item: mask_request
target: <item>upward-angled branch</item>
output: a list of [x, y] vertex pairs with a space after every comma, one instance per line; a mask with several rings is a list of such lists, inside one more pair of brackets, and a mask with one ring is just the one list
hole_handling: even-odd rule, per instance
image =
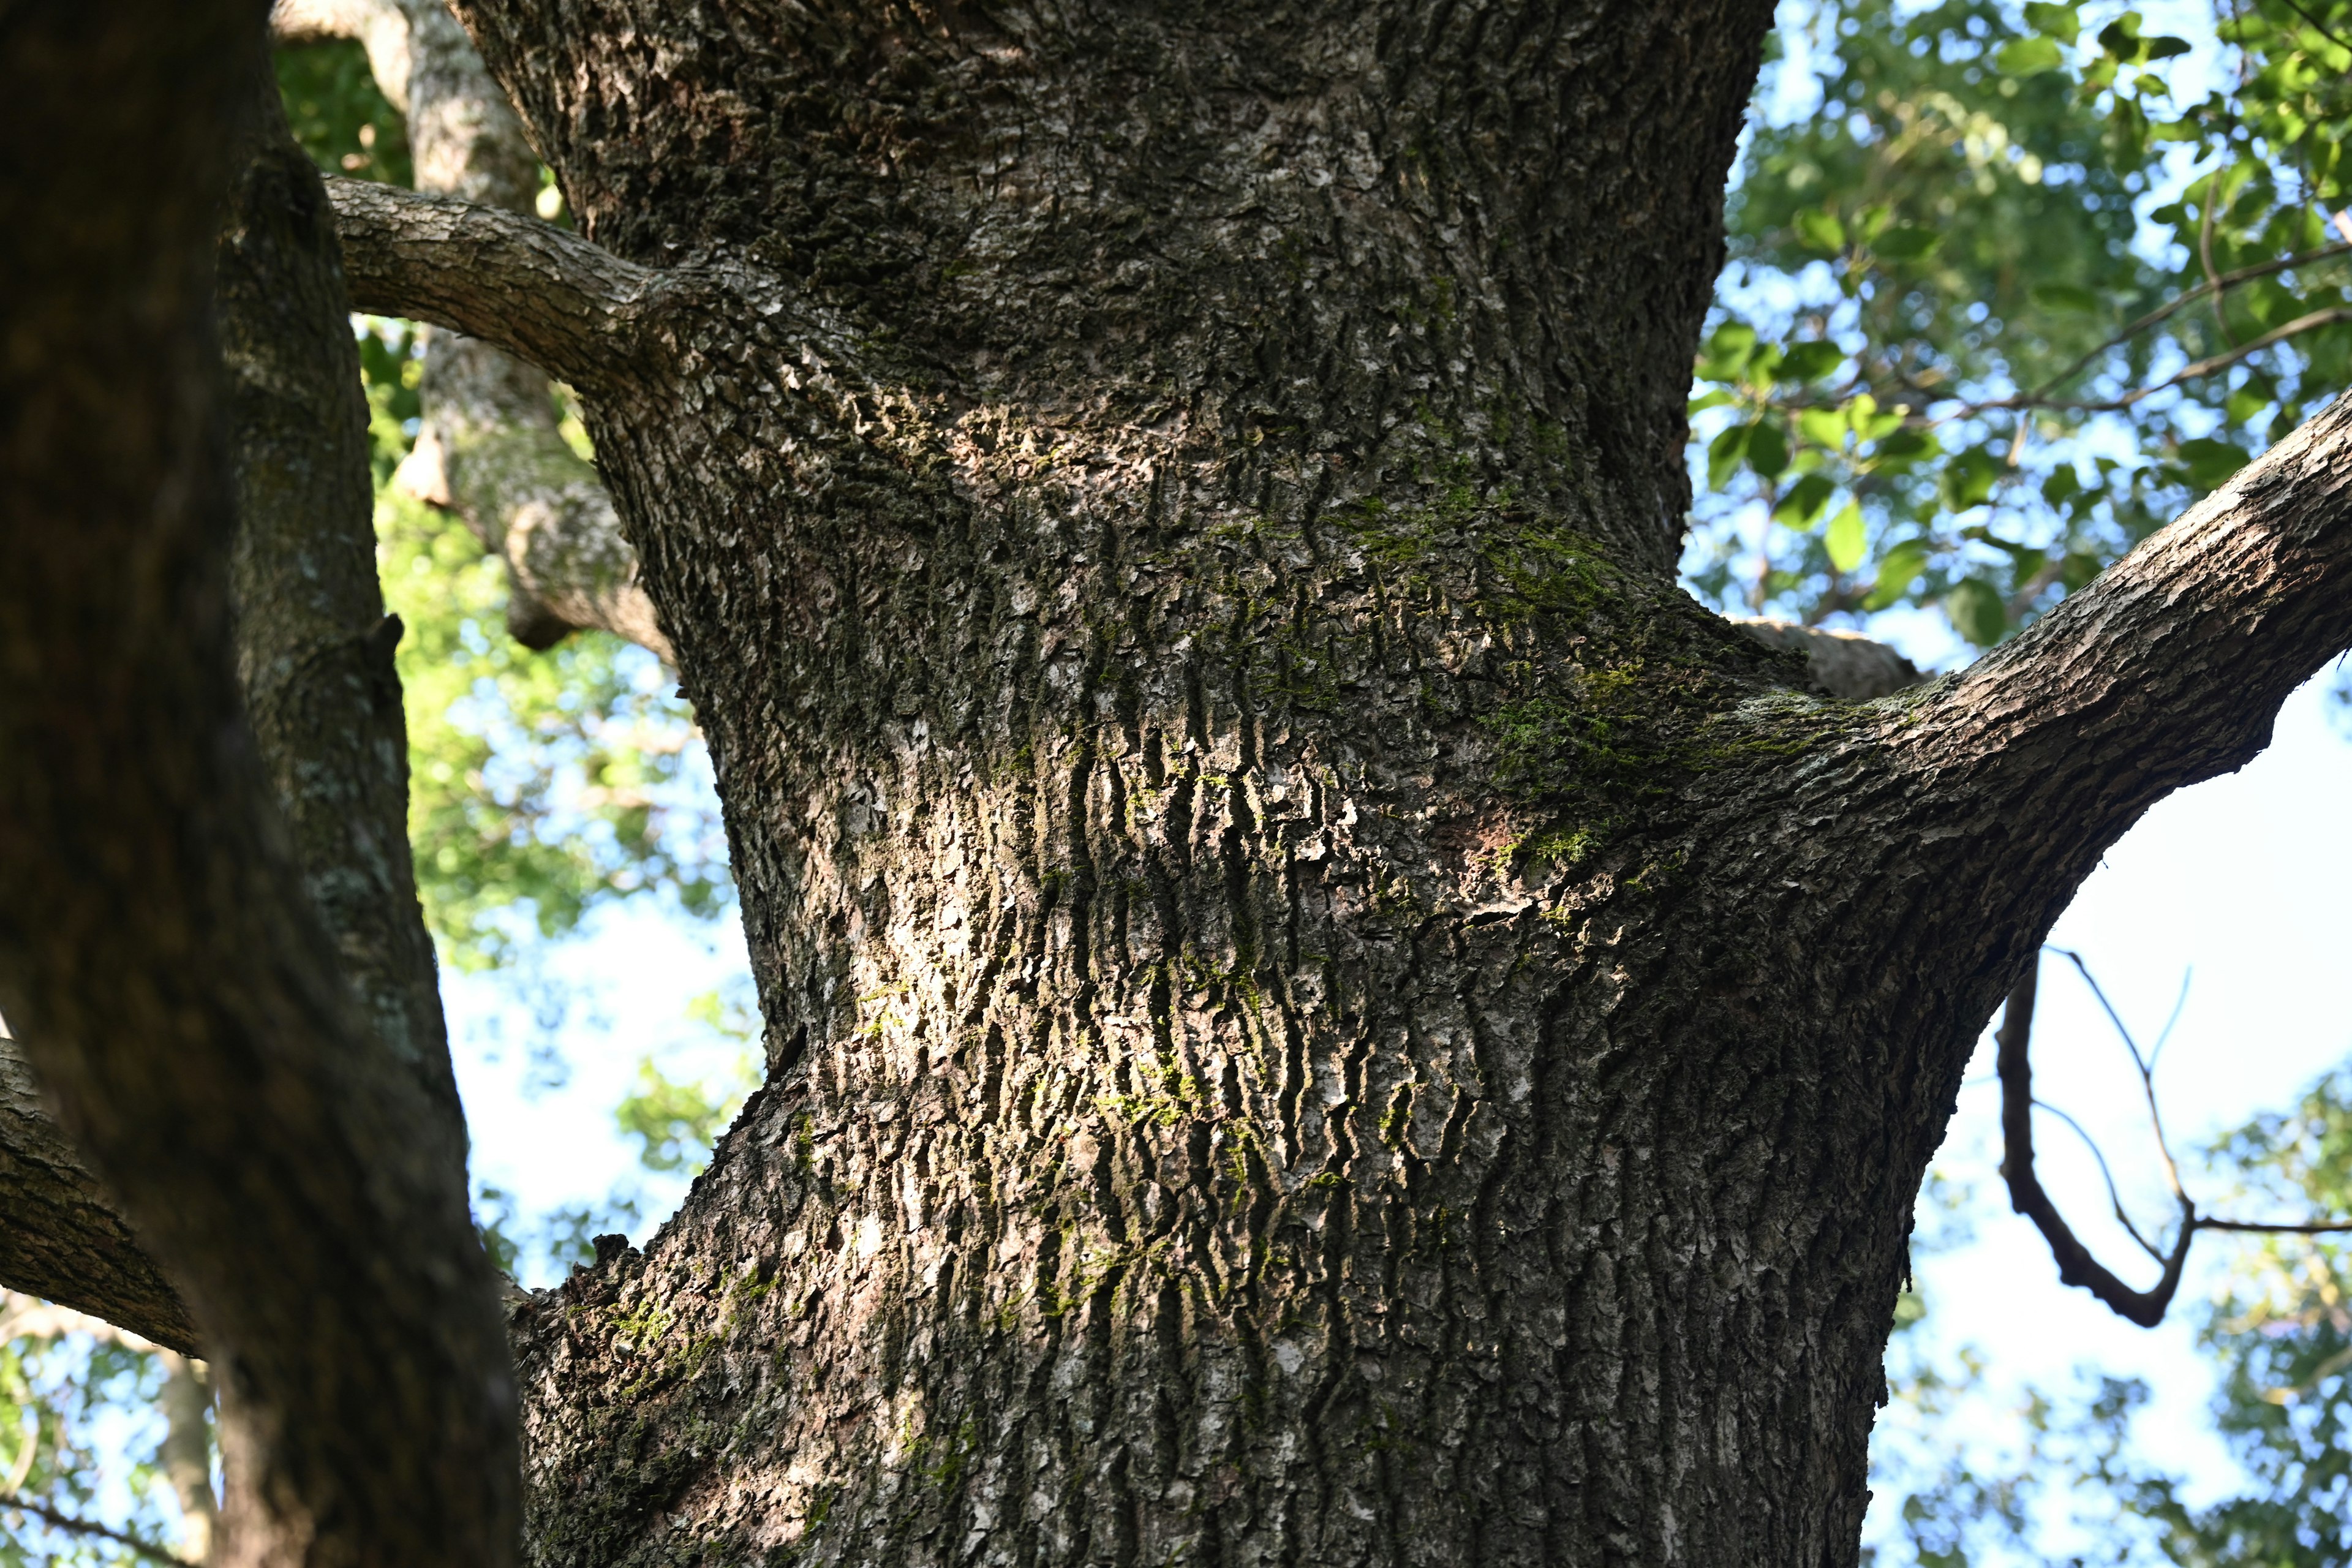
[[620, 259], [571, 231], [516, 213], [372, 183], [330, 176], [326, 183], [341, 235], [352, 301], [360, 309], [425, 321], [469, 333], [592, 392], [635, 381], [648, 369], [647, 321], [665, 293], [677, 287], [671, 276]]
[[2030, 1044], [2037, 986], [2036, 970], [2030, 967], [2010, 997], [1998, 1043], [2005, 1155], [2001, 1167], [2015, 1211], [2031, 1218], [2045, 1237], [2058, 1265], [2062, 1282], [2085, 1288], [2119, 1315], [2146, 1327], [2159, 1322], [2178, 1288], [2197, 1227], [2194, 1212], [2184, 1196], [2182, 1219], [2157, 1284], [2146, 1291], [2132, 1289], [2101, 1264], [2077, 1238], [2037, 1178], [2032, 1144]]
[[196, 1333], [178, 1294], [135, 1237], [117, 1205], [60, 1129], [50, 1121], [31, 1072], [16, 1043], [0, 1026], [0, 1282], [93, 1314], [176, 1351], [196, 1352]]
[[2055, 838], [1986, 823], [2015, 847], [2081, 859], [2084, 866], [2164, 793], [2245, 764], [2267, 743], [2278, 705], [2315, 670], [2352, 643], [2352, 401], [2341, 398], [2024, 633], [1955, 678], [1910, 712], [1895, 743], [1913, 765], [1931, 767], [1949, 782], [1964, 768], [1987, 792], [1942, 791], [1947, 802], [1997, 801], [2005, 823], [2063, 824]]

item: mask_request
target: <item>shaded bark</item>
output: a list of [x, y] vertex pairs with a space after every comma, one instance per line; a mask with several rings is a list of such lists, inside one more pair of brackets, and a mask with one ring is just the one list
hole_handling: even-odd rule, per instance
[[[17, 761], [0, 780], [0, 998], [63, 1124], [177, 1286], [223, 1384], [223, 1439], [232, 1477], [226, 1563], [500, 1562], [513, 1553], [513, 1415], [492, 1278], [471, 1227], [447, 1102], [433, 1099], [430, 1039], [388, 1037], [395, 1020], [432, 1029], [395, 952], [380, 985], [355, 994], [310, 899], [239, 697], [229, 585], [233, 479], [224, 456], [209, 303], [216, 217], [234, 124], [283, 142], [283, 128], [253, 122], [260, 17], [246, 5], [131, 6], [105, 12], [19, 5], [0, 26], [0, 139], [12, 231], [42, 238], [0, 251], [15, 368], [0, 397], [0, 749]], [[296, 659], [253, 665], [263, 723], [278, 738], [307, 736], [321, 721], [313, 701], [367, 683], [382, 664]], [[314, 179], [278, 220], [332, 250]], [[331, 622], [324, 596], [271, 607], [273, 624]], [[384, 761], [363, 725], [328, 772]], [[349, 779], [299, 778], [297, 794], [376, 799]], [[349, 829], [315, 818], [299, 829], [307, 843], [352, 844]], [[294, 300], [325, 304], [331, 339], [341, 302], [279, 276]], [[230, 267], [261, 258], [251, 227], [230, 247]]]
[[[595, 469], [574, 453], [558, 430], [547, 374], [489, 345], [444, 331], [427, 333], [422, 386], [423, 416], [415, 448], [395, 477], [395, 486], [430, 504], [454, 510], [509, 571], [509, 629], [528, 647], [545, 647], [577, 627], [602, 627], [671, 658], [650, 602], [637, 583], [635, 561]], [[539, 188], [539, 163], [513, 111], [442, 0], [277, 0], [272, 19], [280, 38], [353, 37], [364, 43], [379, 89], [407, 119], [418, 190], [520, 213], [531, 212]]]
[[172, 1284], [139, 1242], [119, 1205], [50, 1116], [30, 1067], [14, 1039], [0, 1037], [0, 1283], [88, 1312], [177, 1351], [194, 1353], [197, 1332]]

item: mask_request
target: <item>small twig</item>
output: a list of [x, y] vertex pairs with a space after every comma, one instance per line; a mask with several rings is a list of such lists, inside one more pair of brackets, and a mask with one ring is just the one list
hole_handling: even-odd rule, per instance
[[2078, 412], [2121, 412], [2161, 392], [2231, 367], [2259, 352], [2289, 338], [2352, 319], [2352, 309], [2338, 307], [2308, 313], [2225, 353], [2192, 363], [2164, 381], [2110, 400], [2060, 400], [2032, 393], [1969, 405], [1959, 416], [1999, 410], [2040, 407]]
[[2029, 1051], [2038, 977], [2038, 964], [2031, 965], [2010, 996], [1998, 1041], [1997, 1061], [2003, 1091], [2004, 1174], [2014, 1210], [2032, 1219], [2043, 1235], [2057, 1262], [2062, 1282], [2084, 1287], [2125, 1319], [2149, 1328], [2160, 1321], [2179, 1285], [2196, 1226], [2193, 1208], [2183, 1198], [2184, 1220], [2157, 1286], [2147, 1291], [2134, 1290], [2100, 1264], [2073, 1233], [2035, 1175], [2032, 1125], [2032, 1100]]
[[2212, 237], [2215, 201], [2223, 170], [2218, 166], [2209, 180], [2207, 195], [2201, 205], [2199, 248], [2201, 266], [2206, 277], [2214, 318], [2223, 341], [2234, 346], [2236, 341], [2227, 323], [2222, 290], [2212, 258]]
[[2183, 981], [2175, 1005], [2148, 1056], [2149, 1072], [2154, 1072], [2158, 1058], [2184, 1011], [2193, 975], [2193, 968], [2184, 970]]
[[2119, 1193], [2103, 1152], [2096, 1142], [2076, 1119], [2057, 1106], [2036, 1097], [2032, 1100], [2032, 1106], [2057, 1117], [2074, 1131], [2092, 1154], [2098, 1166], [2109, 1197], [2114, 1216], [2134, 1241], [2158, 1263], [2164, 1262], [2165, 1254], [2143, 1237], [2121, 1203]]
[[2323, 23], [2296, 0], [2282, 0], [2283, 4], [2298, 15], [2317, 32], [2338, 47], [2352, 51], [2352, 43], [2348, 43]]
[[2238, 268], [2190, 289], [2127, 324], [2114, 336], [2025, 395], [2032, 399], [2042, 399], [2107, 353], [2203, 297], [2210, 290], [2227, 289], [2305, 264], [2333, 258], [2352, 251], [2352, 235], [2347, 235], [2344, 243]]
[[2144, 1057], [2126, 1026], [2078, 952], [2052, 947], [2051, 951], [2071, 961], [2086, 982], [2126, 1046], [2140, 1078], [2156, 1139], [2172, 1192], [2187, 1209], [2190, 1209], [2174, 1155], [2169, 1148], [2153, 1085], [2153, 1055]]
[[148, 1559], [177, 1568], [185, 1568], [180, 1557], [160, 1547], [93, 1521], [78, 1520], [34, 1500], [14, 1497], [0, 1500], [0, 1511], [15, 1510], [32, 1515], [51, 1527], [111, 1542]]
[[2254, 1222], [2200, 1216], [2197, 1222], [2199, 1229], [2235, 1233], [2290, 1235], [2322, 1235], [2352, 1232], [2352, 1220], [2305, 1222]]
[[[2073, 962], [2123, 1039], [2138, 1070], [2156, 1136], [2180, 1212], [2179, 1229], [2168, 1254], [2161, 1252], [2140, 1233], [2125, 1210], [2104, 1153], [2084, 1128], [2065, 1112], [2033, 1098], [2031, 1086], [2030, 1043], [2038, 988], [2038, 960], [2011, 992], [1997, 1037], [1997, 1071], [2002, 1090], [2003, 1173], [2010, 1188], [2012, 1208], [2033, 1221], [2051, 1247], [2063, 1282], [2085, 1288], [2126, 1320], [2151, 1328], [2160, 1321], [2178, 1288], [2193, 1237], [2200, 1230], [2249, 1234], [2311, 1236], [2352, 1233], [2352, 1220], [2264, 1222], [2201, 1215], [2184, 1188], [2165, 1134], [2153, 1086], [2155, 1062], [2185, 1006], [2188, 980], [2155, 1049], [2145, 1056], [2078, 952], [2053, 947], [2047, 950]], [[2032, 1113], [2037, 1107], [2058, 1116], [2081, 1136], [2097, 1162], [2116, 1217], [2135, 1243], [2163, 1267], [2159, 1281], [2147, 1292], [2132, 1289], [2097, 1262], [2070, 1229], [2037, 1178], [2032, 1138]]]

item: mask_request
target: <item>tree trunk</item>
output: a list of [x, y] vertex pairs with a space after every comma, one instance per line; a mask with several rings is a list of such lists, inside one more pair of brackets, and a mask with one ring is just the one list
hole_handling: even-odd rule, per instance
[[1807, 694], [1801, 661], [1702, 610], [1675, 586], [1690, 358], [1718, 264], [1721, 187], [1771, 8], [1760, 0], [1164, 7], [689, 7], [462, 0], [457, 8], [562, 183], [587, 238], [486, 210], [333, 182], [358, 300], [486, 337], [573, 383], [714, 755], [765, 1019], [770, 1074], [680, 1214], [642, 1254], [613, 1248], [522, 1324], [530, 1552], [541, 1563], [1851, 1563], [1910, 1206], [1978, 1030], [2096, 856], [2161, 794], [2252, 755], [2278, 700], [2352, 637], [2351, 416], [2334, 410], [2012, 646], [1960, 677], [1869, 703]]
[[[49, 1178], [91, 1248], [0, 1247], [12, 1271], [26, 1252], [103, 1310], [196, 1334], [220, 1381], [226, 1498], [219, 1560], [236, 1568], [511, 1562], [516, 1542], [515, 1406], [494, 1279], [466, 1210], [462, 1126], [401, 830], [404, 766], [391, 640], [371, 570], [362, 424], [331, 210], [278, 112], [256, 6], [214, 4], [87, 8], [41, 2], [0, 16], [0, 205], [14, 239], [0, 250], [11, 371], [0, 390], [0, 1000], [78, 1161], [58, 1166], [11, 1063], [0, 1138], [31, 1137], [37, 1160], [0, 1163], [0, 1197], [14, 1222]], [[129, 1227], [90, 1223], [118, 1201]]]

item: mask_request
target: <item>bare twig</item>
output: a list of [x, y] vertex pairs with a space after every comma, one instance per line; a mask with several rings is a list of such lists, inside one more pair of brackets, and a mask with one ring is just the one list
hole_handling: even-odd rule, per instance
[[76, 1519], [33, 1500], [11, 1497], [0, 1501], [0, 1511], [18, 1511], [38, 1519], [50, 1527], [108, 1541], [150, 1560], [179, 1568], [185, 1568], [181, 1559], [167, 1550], [96, 1521]]
[[2309, 331], [2352, 320], [2352, 308], [2336, 307], [2307, 313], [2229, 351], [2194, 362], [2164, 381], [2108, 400], [2063, 400], [2037, 394], [2023, 394], [1969, 405], [1962, 414], [2038, 407], [2080, 412], [2120, 412], [2158, 394], [2230, 367], [2276, 343]]
[[2205, 274], [2214, 318], [2222, 341], [2234, 346], [2237, 342], [2227, 323], [2223, 291], [2212, 256], [2212, 238], [2214, 209], [2222, 171], [2218, 166], [2209, 180], [2205, 201], [2201, 205], [2199, 246], [2200, 264]]
[[2052, 947], [2050, 951], [2071, 961], [2084, 980], [2126, 1046], [2139, 1077], [2159, 1152], [2164, 1163], [2171, 1191], [2186, 1206], [2187, 1201], [2178, 1165], [2168, 1144], [2153, 1085], [2153, 1055], [2143, 1055], [2132, 1035], [2078, 952]]
[[2031, 1078], [2029, 1050], [2039, 966], [2030, 968], [2011, 994], [1998, 1040], [1998, 1064], [2002, 1087], [2003, 1171], [2014, 1210], [2032, 1218], [2051, 1247], [2063, 1282], [2085, 1288], [2126, 1320], [2151, 1327], [2160, 1321], [2179, 1285], [2195, 1229], [2195, 1215], [2184, 1197], [2184, 1219], [2157, 1285], [2147, 1292], [2133, 1289], [2105, 1268], [2075, 1237], [2040, 1183], [2033, 1167]]
[[2077, 1120], [2059, 1107], [2036, 1097], [2032, 1100], [2033, 1107], [2057, 1117], [2076, 1133], [2097, 1164], [2108, 1194], [2114, 1216], [2134, 1241], [2159, 1265], [2165, 1261], [2165, 1253], [2143, 1236], [2123, 1205], [2109, 1166], [2097, 1142]]
[[[1998, 1036], [1997, 1070], [2002, 1089], [2003, 1173], [2010, 1189], [2013, 1210], [2032, 1219], [2052, 1248], [2063, 1282], [2084, 1287], [2125, 1319], [2149, 1328], [2160, 1321], [2178, 1287], [2193, 1238], [2199, 1231], [2305, 1236], [2352, 1233], [2352, 1220], [2266, 1222], [2203, 1215], [2185, 1190], [2164, 1131], [2153, 1084], [2155, 1062], [2186, 1004], [2187, 982], [2155, 1049], [2144, 1054], [2078, 952], [2050, 948], [2074, 964], [2123, 1039], [2140, 1077], [2151, 1121], [2180, 1215], [2177, 1236], [2169, 1253], [2161, 1252], [2143, 1236], [2126, 1212], [2104, 1154], [2085, 1130], [2065, 1112], [2033, 1098], [2031, 1086], [2030, 1042], [2038, 986], [2038, 963], [2011, 991]], [[2097, 1162], [2116, 1217], [2132, 1239], [2163, 1267], [2157, 1286], [2146, 1291], [2134, 1290], [2100, 1265], [2068, 1226], [2035, 1175], [2031, 1112], [2038, 1107], [2060, 1117], [2081, 1136]]]

